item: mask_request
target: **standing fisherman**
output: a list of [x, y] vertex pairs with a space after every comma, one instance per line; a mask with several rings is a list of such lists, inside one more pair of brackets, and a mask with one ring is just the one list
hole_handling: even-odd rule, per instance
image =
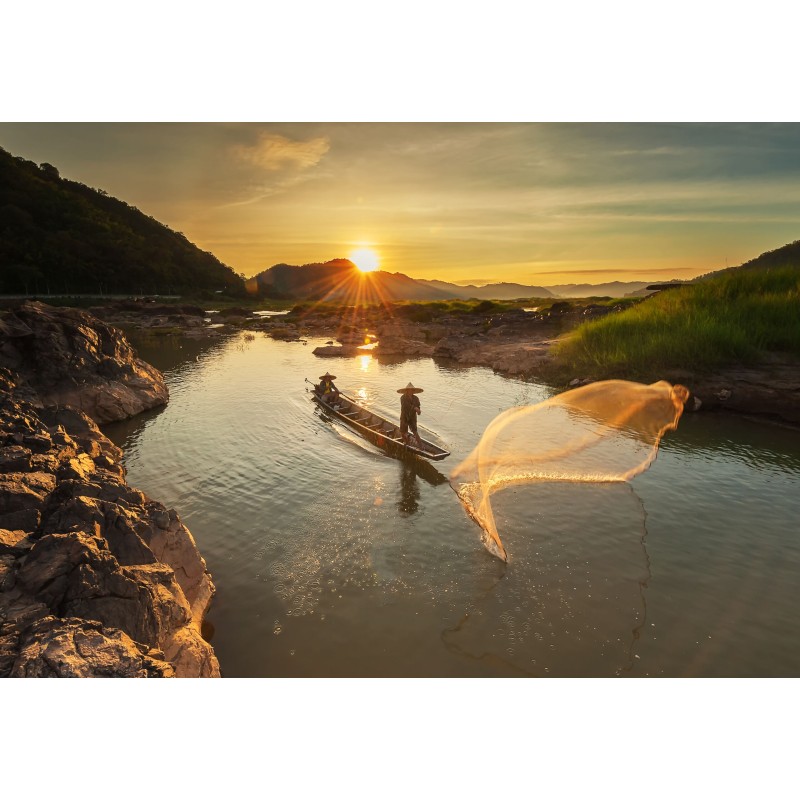
[[417, 431], [417, 417], [421, 412], [420, 400], [416, 395], [424, 389], [415, 387], [409, 382], [406, 387], [397, 390], [401, 395], [400, 429], [403, 440], [409, 444], [413, 437], [416, 441], [419, 446], [419, 439]]

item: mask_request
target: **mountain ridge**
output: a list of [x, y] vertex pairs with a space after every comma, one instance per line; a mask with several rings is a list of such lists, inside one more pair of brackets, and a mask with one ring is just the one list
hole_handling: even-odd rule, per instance
[[236, 296], [244, 295], [244, 279], [209, 252], [201, 250], [183, 235], [136, 208], [100, 190], [61, 177], [56, 167], [47, 163], [38, 164], [15, 156], [0, 147], [0, 291], [43, 294], [65, 292], [136, 293], [223, 292]]
[[652, 281], [615, 281], [598, 284], [566, 284], [547, 286], [502, 282], [478, 286], [472, 284], [464, 286], [436, 279], [412, 278], [405, 274], [380, 271], [361, 273], [349, 259], [338, 258], [325, 262], [316, 262], [302, 265], [276, 264], [247, 280], [248, 291], [277, 299], [316, 300], [339, 301], [350, 298], [370, 302], [412, 300], [425, 301], [461, 299], [498, 300], [511, 300], [525, 298], [572, 298], [592, 296], [612, 296], [616, 297], [645, 292]]

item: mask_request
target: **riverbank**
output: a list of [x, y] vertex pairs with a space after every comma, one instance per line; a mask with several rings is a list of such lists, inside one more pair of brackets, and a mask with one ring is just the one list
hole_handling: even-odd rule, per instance
[[612, 325], [663, 301], [654, 297], [643, 300], [588, 299], [565, 301], [550, 300], [536, 306], [486, 301], [469, 303], [408, 303], [358, 309], [323, 303], [300, 303], [284, 312], [266, 312], [249, 305], [212, 309], [153, 301], [124, 300], [92, 308], [91, 312], [107, 322], [125, 329], [146, 331], [156, 336], [179, 334], [198, 339], [220, 338], [240, 330], [285, 341], [304, 342], [307, 337], [327, 337], [327, 344], [314, 350], [315, 355], [328, 358], [368, 355], [393, 359], [430, 357], [443, 363], [486, 367], [504, 376], [543, 381], [559, 390], [606, 378], [629, 378], [649, 383], [662, 379], [684, 384], [693, 392], [687, 411], [728, 411], [779, 424], [800, 425], [800, 359], [790, 353], [768, 352], [747, 363], [733, 358], [729, 364], [697, 367], [688, 355], [664, 364], [640, 361], [633, 372], [629, 364], [612, 362], [607, 356], [600, 359], [574, 359], [563, 346], [573, 332], [586, 329], [584, 323]]
[[175, 512], [126, 484], [121, 451], [102, 434], [96, 423], [123, 419], [166, 402], [168, 394], [162, 375], [138, 359], [121, 333], [83, 312], [28, 303], [0, 318], [0, 676], [31, 677], [165, 677], [220, 676], [219, 666], [212, 647], [201, 636], [201, 625], [215, 589], [192, 536]]

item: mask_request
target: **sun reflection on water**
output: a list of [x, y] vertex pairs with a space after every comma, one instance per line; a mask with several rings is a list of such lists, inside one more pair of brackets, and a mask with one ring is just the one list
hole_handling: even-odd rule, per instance
[[366, 372], [368, 369], [372, 361], [372, 355], [363, 355], [359, 357], [360, 359], [360, 368], [362, 372]]

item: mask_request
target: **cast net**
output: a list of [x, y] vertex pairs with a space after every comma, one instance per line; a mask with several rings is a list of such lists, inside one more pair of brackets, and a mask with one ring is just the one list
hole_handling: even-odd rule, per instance
[[544, 481], [603, 482], [627, 481], [648, 468], [655, 458], [660, 440], [666, 431], [675, 429], [689, 394], [685, 387], [662, 381], [649, 385], [620, 380], [599, 381], [564, 393], [533, 406], [514, 407], [498, 415], [488, 426], [475, 449], [451, 474], [451, 482], [467, 511], [484, 532], [483, 540], [489, 551], [506, 561], [507, 556], [496, 526], [490, 499], [495, 492], [510, 486]]

